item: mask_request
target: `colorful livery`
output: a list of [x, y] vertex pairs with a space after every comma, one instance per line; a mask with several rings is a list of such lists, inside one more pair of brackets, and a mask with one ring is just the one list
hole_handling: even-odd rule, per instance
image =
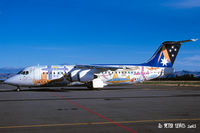
[[85, 85], [89, 88], [102, 88], [107, 85], [126, 84], [132, 84], [145, 81], [145, 80], [149, 80], [157, 78], [171, 74], [174, 72], [173, 65], [182, 43], [191, 41], [195, 41], [198, 39], [190, 39], [192, 40], [176, 41], [164, 41], [161, 45], [153, 55], [147, 62], [140, 64], [104, 64], [82, 65], [66, 65], [44, 66], [36, 66], [28, 67], [21, 71], [16, 75], [4, 81], [5, 83], [17, 86], [17, 90], [19, 91], [21, 87], [26, 86], [30, 87], [35, 86], [67, 86], [76, 83], [80, 84]]

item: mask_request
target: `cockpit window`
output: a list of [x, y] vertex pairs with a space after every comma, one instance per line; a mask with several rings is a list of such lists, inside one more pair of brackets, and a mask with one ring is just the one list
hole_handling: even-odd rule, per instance
[[29, 71], [22, 71], [18, 72], [18, 74], [27, 75], [29, 74]]
[[25, 75], [28, 75], [29, 73], [29, 71], [25, 71]]
[[21, 74], [22, 72], [22, 70], [17, 73], [17, 74]]

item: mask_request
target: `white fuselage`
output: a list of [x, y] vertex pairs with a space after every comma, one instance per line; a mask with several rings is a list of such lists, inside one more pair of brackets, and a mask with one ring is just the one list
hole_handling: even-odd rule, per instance
[[[66, 86], [74, 82], [87, 83], [91, 81], [96, 78], [101, 79], [99, 80], [103, 81], [104, 85], [123, 84], [132, 84], [145, 81], [146, 80], [150, 80], [156, 78], [157, 78], [166, 74], [165, 68], [163, 67], [159, 67], [137, 66], [123, 66], [123, 69], [117, 69], [113, 71], [109, 70], [84, 69], [75, 69], [74, 66], [76, 65], [58, 65], [56, 66], [38, 66], [28, 67], [23, 70], [16, 75], [6, 80], [5, 83], [11, 84], [17, 86]], [[172, 68], [167, 71], [167, 75], [168, 74], [173, 72], [173, 68]]]

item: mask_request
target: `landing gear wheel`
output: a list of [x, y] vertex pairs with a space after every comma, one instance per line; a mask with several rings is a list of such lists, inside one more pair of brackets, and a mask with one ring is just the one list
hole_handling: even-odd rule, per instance
[[17, 87], [16, 91], [19, 92], [20, 91], [20, 87]]
[[93, 86], [92, 82], [88, 82], [86, 85], [88, 89], [94, 90], [92, 89], [94, 89]]
[[92, 82], [88, 82], [86, 85], [88, 89], [93, 90], [102, 90], [99, 88], [95, 88], [93, 87], [93, 83]]

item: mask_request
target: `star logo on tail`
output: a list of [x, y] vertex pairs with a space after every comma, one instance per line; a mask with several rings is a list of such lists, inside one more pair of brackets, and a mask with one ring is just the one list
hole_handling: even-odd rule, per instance
[[165, 58], [161, 59], [161, 62], [162, 66], [167, 66], [167, 62], [168, 63], [170, 62], [164, 57]]

